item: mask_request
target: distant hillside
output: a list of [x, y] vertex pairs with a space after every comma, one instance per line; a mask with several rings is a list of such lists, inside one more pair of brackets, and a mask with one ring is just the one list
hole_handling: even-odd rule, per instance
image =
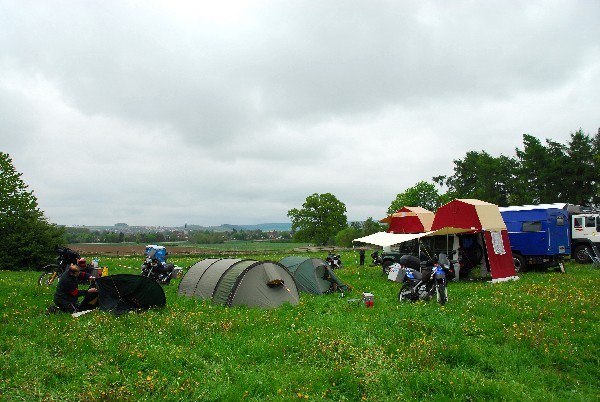
[[202, 230], [223, 231], [242, 230], [247, 231], [260, 230], [264, 232], [275, 231], [291, 231], [292, 223], [263, 223], [265, 224], [243, 225], [227, 224], [223, 224], [219, 226], [206, 227], [198, 225], [187, 225], [187, 229], [194, 230]]
[[256, 230], [260, 230], [264, 232], [269, 231], [291, 231], [291, 223], [263, 223], [265, 224], [245, 225], [240, 225], [224, 224], [220, 226], [226, 230], [232, 230], [232, 229], [249, 231]]
[[241, 231], [239, 230], [249, 231], [260, 230], [264, 232], [277, 231], [281, 232], [285, 231], [290, 232], [291, 230], [292, 223], [270, 223], [247, 225], [223, 224], [219, 226], [205, 226], [192, 224], [188, 224], [184, 226], [174, 227], [168, 227], [162, 226], [158, 227], [154, 226], [130, 226], [125, 223], [119, 223], [112, 226], [88, 226], [84, 225], [70, 226], [68, 227], [85, 228], [92, 230], [109, 231], [113, 231], [116, 229], [123, 232], [149, 232], [171, 230], [181, 230], [185, 229], [192, 230], [204, 230], [221, 232], [234, 230]]

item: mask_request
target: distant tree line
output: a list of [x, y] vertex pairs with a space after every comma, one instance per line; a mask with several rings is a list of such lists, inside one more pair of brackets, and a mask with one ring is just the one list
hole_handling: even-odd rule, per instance
[[433, 178], [434, 183], [447, 187], [447, 198], [475, 198], [502, 206], [560, 202], [590, 206], [600, 206], [600, 129], [595, 136], [586, 135], [581, 129], [570, 135], [570, 139], [565, 145], [547, 138], [544, 145], [539, 139], [527, 134], [523, 135], [523, 148], [515, 150], [515, 156], [511, 157], [502, 155], [495, 157], [484, 151], [469, 151], [463, 159], [454, 160], [454, 174], [449, 176], [438, 176]]
[[88, 243], [128, 243], [149, 244], [167, 242], [187, 241], [191, 243], [202, 244], [216, 244], [223, 243], [234, 240], [246, 241], [271, 240], [292, 240], [292, 234], [289, 232], [267, 232], [260, 230], [240, 230], [234, 229], [230, 231], [196, 230], [172, 230], [137, 232], [126, 232], [112, 229], [104, 230], [93, 230], [88, 228], [76, 227], [63, 228], [65, 232], [64, 236], [65, 242], [69, 244]]
[[176, 233], [168, 232], [140, 232], [128, 233], [117, 230], [93, 230], [88, 228], [74, 227], [65, 227], [65, 240], [67, 244], [88, 243], [149, 243], [149, 244], [161, 242], [181, 240]]
[[[544, 145], [539, 139], [527, 134], [523, 135], [523, 149], [516, 148], [514, 157], [502, 155], [494, 157], [485, 151], [468, 151], [464, 158], [454, 160], [454, 174], [432, 177], [433, 183], [422, 181], [400, 193], [388, 208], [387, 213], [391, 214], [404, 206], [419, 206], [434, 212], [438, 207], [456, 198], [466, 198], [477, 199], [503, 206], [560, 202], [595, 207], [600, 206], [600, 131], [594, 136], [590, 136], [579, 130], [570, 136], [566, 145], [547, 139]], [[447, 192], [439, 192], [444, 186]]]

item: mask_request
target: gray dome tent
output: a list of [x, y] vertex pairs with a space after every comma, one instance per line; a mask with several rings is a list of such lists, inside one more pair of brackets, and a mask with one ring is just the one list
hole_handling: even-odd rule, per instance
[[295, 306], [299, 301], [298, 290], [294, 278], [284, 266], [276, 262], [234, 259], [206, 259], [198, 262], [191, 267], [181, 281], [178, 290], [179, 295], [195, 297], [202, 299], [211, 299], [214, 303], [223, 305], [228, 307], [240, 305], [245, 305], [251, 307], [277, 307], [287, 302]]
[[[296, 256], [289, 256], [280, 260], [280, 264], [286, 267], [293, 276], [301, 292], [319, 295], [325, 293], [329, 290], [331, 283], [329, 279], [324, 279], [325, 275], [325, 267], [328, 265], [326, 261], [318, 258], [311, 258]], [[345, 291], [349, 288], [330, 270], [329, 274], [332, 280], [337, 283], [339, 291]]]

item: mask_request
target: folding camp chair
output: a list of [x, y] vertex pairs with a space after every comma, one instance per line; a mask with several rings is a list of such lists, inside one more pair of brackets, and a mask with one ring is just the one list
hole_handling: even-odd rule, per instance
[[596, 245], [591, 245], [590, 249], [586, 247], [586, 252], [592, 261], [592, 266], [595, 267], [599, 267], [600, 265], [600, 252], [597, 247]]

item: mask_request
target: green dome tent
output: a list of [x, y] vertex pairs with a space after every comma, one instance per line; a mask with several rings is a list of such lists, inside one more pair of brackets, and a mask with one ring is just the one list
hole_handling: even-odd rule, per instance
[[240, 305], [245, 305], [251, 307], [278, 307], [287, 302], [295, 306], [299, 301], [298, 289], [294, 278], [284, 266], [276, 262], [234, 259], [206, 259], [198, 262], [191, 267], [181, 281], [178, 290], [179, 295], [211, 300], [215, 303], [230, 307]]
[[[294, 277], [300, 291], [312, 294], [319, 295], [325, 293], [330, 289], [331, 283], [329, 279], [326, 279], [325, 272], [325, 268], [328, 265], [326, 261], [318, 258], [311, 258], [296, 256], [289, 256], [280, 260], [280, 264], [286, 267]], [[337, 291], [347, 291], [348, 287], [330, 269], [330, 277], [337, 285]]]
[[162, 307], [166, 305], [166, 298], [163, 289], [158, 283], [151, 279], [140, 275], [122, 274], [101, 277], [96, 279], [96, 286], [98, 290], [98, 303], [101, 310], [117, 315], [142, 309], [147, 309], [151, 307]]

